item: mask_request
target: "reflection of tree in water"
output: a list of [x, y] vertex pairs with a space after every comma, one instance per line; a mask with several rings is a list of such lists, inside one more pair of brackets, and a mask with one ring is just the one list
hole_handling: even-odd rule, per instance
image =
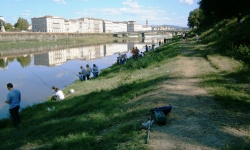
[[12, 62], [16, 59], [14, 58], [8, 58], [8, 60], [7, 58], [8, 62]]
[[30, 65], [31, 61], [31, 57], [30, 56], [22, 57], [24, 56], [20, 57], [17, 57], [17, 61], [20, 63], [23, 68], [29, 65]]
[[4, 68], [8, 66], [8, 61], [4, 61], [4, 59], [0, 59], [0, 68]]
[[14, 58], [9, 58], [5, 59], [3, 58], [1, 59], [0, 60], [0, 68], [6, 68], [7, 67], [9, 62], [12, 62], [16, 59]]

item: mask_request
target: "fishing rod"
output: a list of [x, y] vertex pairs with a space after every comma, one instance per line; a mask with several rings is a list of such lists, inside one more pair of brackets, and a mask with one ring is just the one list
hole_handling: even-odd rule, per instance
[[59, 66], [60, 68], [65, 70], [73, 74], [78, 76], [78, 75], [63, 67]]
[[151, 123], [152, 119], [152, 115], [150, 113], [150, 118], [148, 122], [147, 136], [147, 144], [149, 144], [150, 136], [151, 125], [152, 121]]
[[47, 86], [49, 87], [50, 90], [52, 88], [44, 81], [37, 75], [32, 71], [29, 69], [27, 69], [39, 79]]

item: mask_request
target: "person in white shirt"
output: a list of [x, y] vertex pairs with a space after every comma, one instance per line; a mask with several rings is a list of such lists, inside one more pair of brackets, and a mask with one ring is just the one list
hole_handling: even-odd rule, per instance
[[51, 88], [55, 91], [51, 98], [51, 100], [63, 100], [65, 97], [63, 92], [56, 87], [54, 86]]
[[200, 35], [196, 34], [196, 43], [199, 43], [199, 36]]

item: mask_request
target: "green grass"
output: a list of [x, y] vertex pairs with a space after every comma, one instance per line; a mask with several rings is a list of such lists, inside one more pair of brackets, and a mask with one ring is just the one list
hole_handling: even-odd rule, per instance
[[239, 106], [242, 110], [246, 110], [246, 112], [249, 108], [250, 100], [250, 88], [249, 83], [250, 79], [248, 75], [250, 74], [249, 70], [245, 68], [241, 68], [240, 70], [236, 69], [235, 68], [235, 72], [227, 72], [223, 71], [223, 73], [219, 74], [212, 74], [201, 77], [203, 78], [203, 83], [202, 81], [203, 86], [207, 88], [210, 93], [215, 96], [215, 99], [222, 103], [221, 105], [228, 108], [233, 109], [238, 109]]
[[[21, 114], [23, 122], [18, 131], [7, 128], [11, 126], [11, 122], [5, 122], [1, 121], [1, 124], [5, 123], [5, 125], [1, 127], [1, 140], [8, 139], [12, 140], [4, 142], [0, 145], [0, 149], [15, 149], [27, 145], [28, 143], [38, 145], [42, 149], [116, 149], [119, 144], [124, 144], [123, 149], [134, 147], [137, 149], [146, 149], [144, 138], [144, 133], [140, 131], [140, 118], [149, 111], [150, 107], [149, 105], [139, 106], [135, 103], [126, 103], [134, 97], [141, 95], [156, 88], [156, 85], [166, 78], [157, 78], [143, 82], [138, 81], [137, 83], [125, 84], [114, 89], [110, 90], [102, 90], [79, 96], [59, 102], [48, 102], [32, 106], [23, 110]], [[48, 108], [51, 108], [55, 107], [55, 110], [48, 111]], [[131, 109], [135, 107], [141, 107], [138, 109]], [[50, 143], [48, 145], [43, 143]]]
[[[141, 71], [137, 68], [144, 68], [141, 72], [147, 71], [150, 66], [166, 60], [176, 55], [172, 48], [167, 48], [161, 47], [157, 51], [147, 53], [147, 57], [142, 58], [137, 61], [130, 60], [126, 65], [120, 66], [115, 65], [103, 71], [98, 79], [92, 80], [83, 84], [77, 81], [72, 85], [64, 89], [68, 98], [64, 101], [53, 102], [49, 101], [44, 103], [33, 105], [22, 110], [21, 114], [23, 122], [21, 127], [17, 130], [11, 129], [11, 120], [0, 120], [1, 132], [1, 140], [5, 142], [1, 143], [0, 149], [4, 149], [29, 148], [34, 147], [38, 149], [148, 149], [145, 144], [146, 134], [140, 130], [141, 122], [146, 121], [141, 119], [148, 113], [151, 108], [147, 103], [151, 99], [143, 98], [133, 102], [130, 101], [144, 94], [156, 89], [158, 84], [167, 79], [167, 76], [162, 76], [162, 74], [155, 75], [150, 73], [146, 79], [132, 71]], [[74, 88], [76, 92], [72, 96], [66, 92], [69, 88]], [[173, 54], [166, 53], [172, 50]], [[133, 77], [127, 77], [130, 73]]]
[[[1, 142], [0, 149], [82, 149], [101, 149], [118, 149], [130, 150], [138, 149], [150, 149], [146, 143], [146, 132], [140, 130], [141, 123], [145, 121], [145, 116], [154, 105], [158, 104], [147, 96], [141, 96], [158, 89], [162, 82], [169, 79], [168, 75], [166, 74], [165, 65], [175, 60], [177, 56], [181, 55], [181, 49], [179, 45], [180, 38], [174, 38], [171, 42], [158, 48], [157, 50], [148, 52], [145, 57], [136, 61], [130, 60], [124, 65], [114, 65], [102, 71], [99, 77], [83, 83], [77, 81], [63, 90], [67, 98], [63, 101], [49, 101], [23, 109], [21, 113], [22, 119], [22, 124], [17, 130], [10, 128], [12, 124], [11, 119], [6, 119], [0, 120], [0, 138]], [[250, 86], [245, 83], [250, 81], [248, 75], [249, 71], [247, 68], [240, 69], [235, 66], [234, 71], [223, 70], [222, 74], [212, 74], [202, 76], [202, 85], [207, 88], [216, 99], [223, 106], [225, 110], [234, 108], [233, 106], [237, 105], [238, 111], [249, 112], [250, 101], [249, 90]], [[190, 49], [194, 49], [194, 54], [201, 52], [202, 57], [207, 57], [207, 53], [202, 52], [207, 48], [201, 50], [192, 47], [195, 45], [190, 44]], [[72, 94], [68, 93], [69, 89], [74, 89], [76, 93]], [[214, 62], [213, 58], [208, 61]], [[216, 62], [212, 65], [216, 66]]]
[[237, 25], [236, 17], [235, 19], [226, 19], [222, 20], [213, 26], [212, 26], [208, 29], [200, 29], [189, 34], [194, 38], [194, 32], [197, 33], [201, 33], [200, 36], [201, 42], [204, 44], [208, 44], [213, 47], [214, 47], [217, 53], [241, 60], [249, 64], [250, 62], [250, 44], [249, 46], [250, 40], [249, 42], [250, 36], [250, 29], [249, 27], [250, 23], [250, 19], [249, 15], [245, 16], [244, 15], [244, 20], [240, 26]]
[[38, 40], [40, 39], [29, 40], [21, 41], [23, 40], [4, 41], [0, 41], [0, 50], [18, 49], [25, 48], [35, 48], [43, 46], [66, 46], [70, 47], [77, 46], [86, 46], [90, 45], [108, 43], [113, 43], [111, 42], [122, 40], [121, 38], [109, 37], [108, 38], [104, 36], [97, 36], [93, 35], [92, 37], [78, 38], [63, 39], [49, 40]]

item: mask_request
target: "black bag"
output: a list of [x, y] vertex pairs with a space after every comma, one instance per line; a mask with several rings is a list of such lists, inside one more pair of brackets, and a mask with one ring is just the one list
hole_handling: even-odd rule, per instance
[[171, 111], [172, 107], [171, 105], [167, 106], [153, 108], [149, 111], [153, 113], [155, 111], [161, 111], [166, 115]]

